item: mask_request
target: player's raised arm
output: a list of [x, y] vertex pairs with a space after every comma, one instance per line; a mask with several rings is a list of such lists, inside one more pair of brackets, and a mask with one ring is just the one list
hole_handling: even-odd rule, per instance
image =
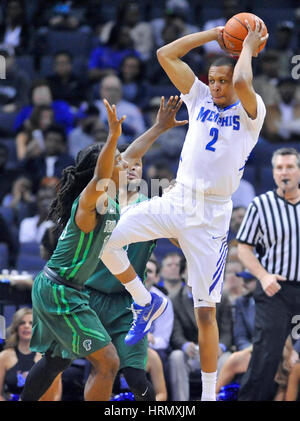
[[257, 56], [257, 52], [260, 45], [264, 43], [268, 37], [268, 33], [266, 36], [262, 36], [262, 33], [264, 26], [263, 22], [257, 17], [255, 21], [256, 23], [254, 31], [246, 20], [248, 30], [248, 34], [243, 43], [243, 47], [233, 73], [233, 84], [235, 91], [248, 115], [253, 119], [255, 119], [257, 115], [257, 104], [256, 95], [252, 85], [253, 76], [252, 67], [252, 56]]
[[186, 120], [180, 121], [176, 120], [176, 115], [182, 104], [182, 100], [179, 100], [178, 96], [171, 96], [166, 105], [164, 97], [161, 97], [160, 107], [157, 114], [156, 120], [152, 127], [151, 127], [134, 141], [132, 143], [126, 150], [122, 155], [127, 162], [130, 167], [131, 161], [136, 161], [142, 158], [152, 145], [157, 138], [163, 133], [172, 128], [184, 125], [189, 122]]
[[104, 183], [100, 186], [98, 184], [100, 180], [109, 180], [112, 175], [115, 163], [115, 159], [117, 142], [122, 132], [122, 124], [126, 117], [124, 116], [118, 120], [115, 104], [111, 106], [105, 98], [104, 101], [108, 116], [109, 132], [107, 140], [98, 157], [94, 172], [94, 176], [80, 195], [79, 206], [76, 215], [76, 224], [84, 231], [89, 231], [93, 229], [96, 223], [96, 205], [97, 201], [106, 190]]
[[217, 27], [210, 30], [187, 35], [176, 40], [162, 47], [157, 50], [157, 57], [159, 62], [177, 89], [184, 94], [188, 93], [193, 84], [195, 79], [195, 75], [192, 70], [181, 58], [185, 56], [191, 50], [205, 44], [206, 43], [215, 40], [219, 42], [220, 34], [223, 28], [224, 27]]

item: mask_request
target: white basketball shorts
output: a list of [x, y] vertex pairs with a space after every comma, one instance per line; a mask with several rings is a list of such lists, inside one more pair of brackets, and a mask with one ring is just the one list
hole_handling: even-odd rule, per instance
[[[188, 284], [192, 289], [195, 307], [200, 307], [202, 301], [214, 303], [220, 302], [222, 290], [227, 250], [227, 237], [232, 210], [232, 202], [230, 198], [224, 198], [216, 196], [204, 196], [198, 200], [198, 206], [193, 206], [194, 199], [184, 197], [184, 187], [177, 183], [174, 188], [160, 197], [154, 197], [148, 201], [144, 201], [130, 207], [122, 215], [109, 240], [105, 247], [122, 248], [128, 244], [162, 238], [177, 238], [187, 262]], [[128, 268], [123, 266], [121, 271], [113, 273], [120, 273]]]

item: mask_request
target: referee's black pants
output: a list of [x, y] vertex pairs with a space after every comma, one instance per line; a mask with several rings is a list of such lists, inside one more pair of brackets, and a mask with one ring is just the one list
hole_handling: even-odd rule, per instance
[[[255, 319], [255, 327], [253, 343], [253, 351], [247, 372], [243, 376], [238, 398], [239, 401], [269, 401], [273, 400], [276, 389], [274, 378], [280, 362], [283, 350], [287, 337], [293, 328], [295, 333], [297, 327], [292, 321], [294, 316], [300, 316], [300, 283], [292, 282], [279, 282], [282, 288], [272, 297], [268, 297], [264, 292], [258, 280], [254, 295], [256, 312]], [[298, 335], [300, 330], [299, 326]]]

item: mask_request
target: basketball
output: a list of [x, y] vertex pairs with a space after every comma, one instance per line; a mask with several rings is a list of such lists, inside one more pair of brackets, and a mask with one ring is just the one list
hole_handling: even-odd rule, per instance
[[[244, 39], [245, 39], [248, 33], [247, 26], [245, 22], [247, 20], [253, 31], [255, 28], [255, 19], [257, 16], [251, 13], [240, 13], [235, 15], [227, 21], [224, 29], [223, 36], [224, 45], [228, 51], [234, 54], [240, 53], [242, 49]], [[263, 27], [262, 36], [265, 36], [267, 33], [267, 28], [264, 22], [263, 24], [265, 26]], [[265, 47], [267, 40], [259, 47], [258, 53]]]

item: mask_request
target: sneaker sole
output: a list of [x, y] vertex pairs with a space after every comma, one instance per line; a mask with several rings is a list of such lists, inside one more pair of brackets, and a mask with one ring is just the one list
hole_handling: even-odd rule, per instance
[[149, 332], [152, 322], [156, 319], [161, 315], [163, 314], [166, 309], [168, 305], [168, 300], [165, 298], [163, 298], [163, 301], [161, 305], [157, 311], [153, 314], [146, 326], [143, 336], [142, 336], [138, 339], [135, 337], [128, 341], [127, 341], [125, 337], [125, 343], [130, 346], [130, 345], [134, 345], [138, 342]]

